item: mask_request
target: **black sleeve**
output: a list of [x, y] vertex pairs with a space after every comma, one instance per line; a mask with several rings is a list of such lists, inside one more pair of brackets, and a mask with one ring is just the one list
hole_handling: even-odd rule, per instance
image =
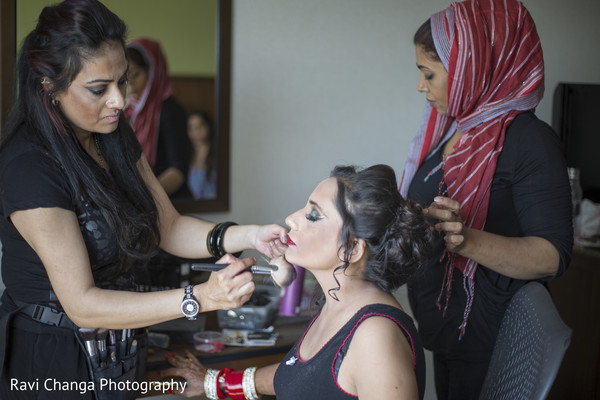
[[172, 97], [163, 102], [160, 119], [157, 155], [157, 162], [154, 171], [157, 176], [170, 167], [174, 167], [180, 170], [186, 177], [188, 170], [192, 147], [189, 139], [187, 135], [187, 114], [180, 104]]
[[4, 216], [8, 218], [13, 212], [18, 211], [37, 208], [46, 208], [57, 207], [69, 210], [74, 210], [73, 200], [66, 179], [59, 166], [47, 156], [37, 151], [30, 151], [13, 158], [2, 170], [0, 174], [1, 209]]
[[555, 246], [561, 259], [557, 276], [562, 274], [570, 262], [573, 242], [571, 194], [566, 165], [558, 137], [551, 127], [538, 119], [532, 113], [526, 113], [515, 119], [509, 128], [512, 138], [505, 141], [506, 150], [514, 154], [514, 166], [513, 197], [518, 220], [525, 236], [535, 236], [545, 238]]

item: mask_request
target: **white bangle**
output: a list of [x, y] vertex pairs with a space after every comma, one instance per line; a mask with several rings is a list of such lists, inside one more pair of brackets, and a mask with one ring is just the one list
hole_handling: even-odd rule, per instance
[[260, 398], [256, 392], [255, 381], [255, 377], [256, 367], [251, 367], [244, 370], [242, 382], [243, 391], [245, 396], [247, 400], [259, 400]]
[[207, 369], [205, 376], [204, 383], [204, 389], [206, 397], [211, 400], [218, 400], [217, 393], [217, 377], [220, 370], [212, 369]]

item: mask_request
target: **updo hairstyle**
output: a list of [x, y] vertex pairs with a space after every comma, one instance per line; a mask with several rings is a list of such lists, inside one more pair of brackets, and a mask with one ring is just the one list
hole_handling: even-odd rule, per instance
[[359, 171], [353, 166], [337, 166], [330, 175], [337, 180], [338, 191], [336, 205], [342, 219], [342, 226], [340, 234], [341, 244], [340, 253], [343, 254], [344, 270], [348, 265], [357, 238], [364, 239], [367, 249], [367, 259], [364, 272], [365, 279], [375, 283], [384, 291], [391, 292], [410, 280], [424, 261], [431, 255], [433, 234], [433, 227], [422, 214], [423, 206], [417, 203], [403, 198], [399, 193], [394, 171], [391, 167], [379, 164]]

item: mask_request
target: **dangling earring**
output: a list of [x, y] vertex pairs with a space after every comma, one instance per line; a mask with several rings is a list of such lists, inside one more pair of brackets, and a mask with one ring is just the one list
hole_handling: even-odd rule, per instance
[[49, 92], [48, 95], [51, 99], [51, 102], [53, 106], [57, 106], [59, 103], [54, 97], [54, 92]]

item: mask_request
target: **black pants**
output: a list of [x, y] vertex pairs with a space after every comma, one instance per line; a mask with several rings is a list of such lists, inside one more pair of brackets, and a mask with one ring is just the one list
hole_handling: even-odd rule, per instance
[[434, 373], [436, 393], [438, 400], [478, 400], [489, 365], [489, 358], [486, 356], [479, 360], [475, 359], [455, 358], [449, 357], [441, 353], [434, 353], [433, 357], [434, 363]]
[[54, 399], [59, 400], [94, 400], [94, 395], [90, 388], [91, 380], [88, 369], [85, 355], [75, 337], [73, 330], [45, 325], [34, 321], [26, 316], [15, 314], [7, 328], [5, 364], [0, 382], [0, 398], [4, 400]]

